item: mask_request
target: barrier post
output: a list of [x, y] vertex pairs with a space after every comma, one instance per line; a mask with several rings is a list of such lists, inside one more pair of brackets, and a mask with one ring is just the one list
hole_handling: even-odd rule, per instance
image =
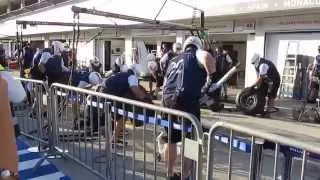
[[260, 179], [262, 171], [263, 163], [263, 140], [255, 139], [257, 138], [252, 137], [251, 144], [251, 150], [250, 163], [249, 178], [251, 180], [256, 180]]

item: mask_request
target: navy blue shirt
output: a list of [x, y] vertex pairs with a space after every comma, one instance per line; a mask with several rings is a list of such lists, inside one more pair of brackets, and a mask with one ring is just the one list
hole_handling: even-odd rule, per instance
[[118, 96], [122, 96], [128, 92], [129, 90], [130, 92], [130, 88], [128, 80], [129, 76], [133, 75], [131, 74], [133, 73], [123, 72], [118, 72], [120, 73], [115, 73], [110, 76], [105, 82], [105, 89], [104, 93], [106, 93]]
[[206, 78], [206, 73], [204, 69], [199, 66], [199, 63], [196, 56], [196, 52], [195, 50], [191, 50], [187, 52], [186, 51], [183, 55], [184, 61], [184, 76], [183, 83], [184, 87], [183, 96], [189, 99], [191, 99], [195, 100], [200, 98], [201, 96], [201, 89], [205, 82]]
[[72, 78], [72, 86], [78, 86], [81, 80], [82, 81], [87, 82], [89, 84], [90, 84], [89, 79], [90, 72], [86, 71], [73, 71]]
[[267, 74], [267, 77], [274, 81], [280, 81], [280, 75], [277, 69], [274, 64], [270, 61], [263, 58], [261, 58], [258, 66], [255, 67], [257, 73], [259, 74], [260, 72], [259, 68], [262, 64], [266, 64], [269, 66], [266, 76]]

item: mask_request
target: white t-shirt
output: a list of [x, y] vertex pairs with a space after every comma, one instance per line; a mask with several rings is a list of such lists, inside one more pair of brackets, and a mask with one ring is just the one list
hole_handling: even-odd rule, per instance
[[7, 81], [8, 87], [8, 92], [9, 100], [14, 103], [18, 103], [22, 102], [25, 98], [26, 97], [26, 93], [20, 81], [19, 80], [15, 80], [9, 72], [5, 71], [0, 71], [0, 75], [3, 79]]
[[129, 87], [134, 87], [139, 85], [139, 82], [137, 76], [133, 75], [130, 75], [128, 78]]
[[269, 65], [268, 65], [264, 63], [260, 65], [259, 68], [259, 75], [262, 76], [267, 75], [267, 73], [269, 69]]
[[90, 84], [85, 81], [80, 81], [77, 87], [82, 88], [84, 88]]

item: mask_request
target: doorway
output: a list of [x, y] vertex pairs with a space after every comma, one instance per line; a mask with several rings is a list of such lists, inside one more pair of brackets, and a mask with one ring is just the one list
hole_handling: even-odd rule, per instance
[[107, 71], [111, 69], [111, 41], [105, 41], [104, 44], [104, 63], [105, 71]]

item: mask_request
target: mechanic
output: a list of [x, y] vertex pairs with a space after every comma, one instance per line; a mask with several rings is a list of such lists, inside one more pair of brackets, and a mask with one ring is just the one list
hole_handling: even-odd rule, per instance
[[[163, 76], [161, 71], [159, 62], [155, 56], [151, 53], [149, 54], [148, 54], [146, 58], [147, 60], [147, 67], [150, 75], [149, 78], [149, 92], [154, 96], [152, 97], [156, 99], [157, 95], [158, 97], [158, 92], [159, 92], [161, 87], [163, 84]], [[154, 91], [153, 90], [153, 85], [154, 81], [156, 83], [156, 87]]]
[[71, 85], [76, 87], [88, 89], [92, 88], [94, 86], [98, 85], [102, 83], [102, 79], [101, 75], [97, 72], [78, 71], [77, 71], [73, 71], [71, 83]]
[[[117, 96], [129, 99], [131, 99], [148, 103], [152, 103], [151, 97], [147, 93], [143, 87], [139, 85], [138, 78], [135, 74], [139, 74], [139, 72], [135, 72], [131, 69], [123, 69], [123, 72], [119, 72], [111, 74], [102, 84], [102, 89], [100, 89], [100, 92]], [[125, 121], [122, 116], [116, 114], [115, 121], [114, 135], [115, 143], [121, 143], [122, 139], [123, 131], [124, 131], [123, 126]], [[104, 125], [104, 117], [99, 118], [94, 114], [97, 114], [97, 108], [93, 108], [92, 111], [94, 115], [93, 120], [94, 118], [93, 125], [93, 131], [95, 131], [99, 128], [98, 123], [100, 123], [100, 127]], [[123, 102], [116, 102], [112, 106], [119, 109], [123, 109]], [[132, 111], [132, 106], [128, 104], [125, 104], [125, 111]], [[140, 108], [136, 108], [134, 113], [143, 113], [143, 110]], [[87, 125], [90, 125], [90, 119], [87, 118]], [[93, 101], [97, 99], [92, 98]], [[134, 123], [138, 124], [139, 122]], [[111, 116], [114, 117], [114, 115]]]
[[312, 68], [311, 70], [310, 81], [308, 95], [308, 102], [314, 103], [318, 97], [319, 87], [320, 69], [320, 45], [318, 48], [318, 53], [319, 53], [315, 58], [311, 68]]
[[267, 107], [266, 110], [267, 112], [270, 111], [274, 110], [274, 101], [277, 96], [277, 94], [280, 84], [280, 75], [276, 67], [271, 61], [264, 58], [261, 58], [259, 54], [255, 53], [251, 59], [251, 64], [254, 65], [258, 77], [256, 81], [253, 85], [252, 87], [255, 88], [259, 87], [258, 88], [259, 91], [262, 91], [263, 94], [265, 94]]
[[61, 54], [64, 50], [64, 44], [58, 41], [54, 41], [52, 44], [53, 54], [54, 55], [48, 58], [47, 55], [41, 55], [44, 57], [41, 57], [39, 66], [43, 66], [44, 68], [45, 73], [48, 79], [48, 85], [50, 86], [52, 83], [57, 82], [67, 84], [67, 82], [69, 78], [67, 77], [69, 70], [68, 68], [64, 66], [63, 58], [62, 58]]
[[[170, 80], [170, 74], [176, 73], [180, 73], [182, 69], [173, 70], [174, 68], [180, 66], [175, 63], [170, 63], [165, 79], [163, 90], [163, 105], [166, 107], [181, 110], [192, 114], [200, 120], [200, 103], [199, 101], [202, 94], [207, 94], [212, 84], [217, 81], [216, 66], [216, 62], [209, 52], [203, 50], [203, 46], [202, 42], [198, 37], [190, 36], [185, 41], [182, 50], [184, 51], [177, 58], [178, 61], [180, 57], [183, 63], [183, 75], [182, 82], [176, 82], [175, 78]], [[187, 179], [191, 175], [192, 163], [191, 159], [185, 159], [184, 172], [184, 177], [177, 173], [173, 173], [175, 163], [177, 154], [177, 148], [176, 143], [181, 142], [181, 131], [172, 129], [171, 133], [171, 137], [168, 137], [168, 128], [165, 128], [166, 132], [162, 139], [165, 143], [164, 148], [165, 158], [168, 163], [168, 176], [173, 180]], [[182, 84], [182, 92], [178, 96], [173, 98], [171, 93], [167, 94], [168, 90], [174, 87], [180, 84]], [[168, 144], [168, 138], [170, 138], [170, 144]], [[188, 132], [188, 136], [192, 136]]]

